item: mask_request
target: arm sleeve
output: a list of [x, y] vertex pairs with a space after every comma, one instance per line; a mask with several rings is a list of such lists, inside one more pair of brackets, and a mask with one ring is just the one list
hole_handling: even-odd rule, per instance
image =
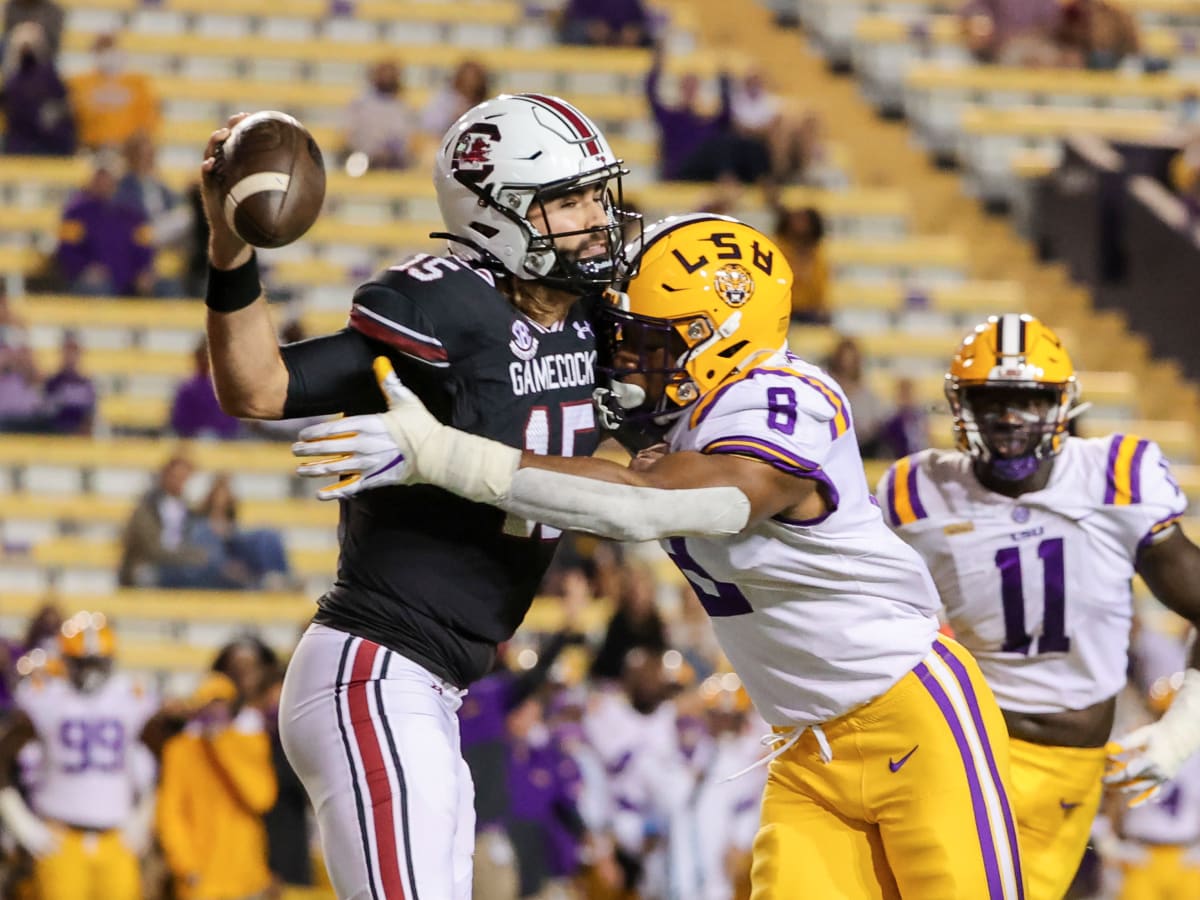
[[434, 327], [415, 300], [391, 283], [403, 279], [402, 273], [389, 271], [359, 288], [354, 296], [346, 329], [334, 334], [287, 345], [280, 349], [289, 377], [283, 419], [338, 413], [358, 414], [382, 411], [386, 408], [374, 379], [372, 366], [375, 356], [387, 356], [404, 382], [431, 406], [426, 388], [446, 375], [450, 366], [448, 354]]
[[1107, 456], [1104, 504], [1116, 514], [1120, 524], [1122, 541], [1135, 550], [1154, 543], [1166, 535], [1187, 510], [1187, 499], [1172, 474], [1168, 462], [1155, 442], [1130, 435], [1118, 435], [1111, 439]]
[[177, 877], [185, 877], [197, 870], [199, 862], [190, 838], [188, 823], [188, 801], [186, 788], [190, 766], [186, 751], [188, 746], [183, 739], [173, 739], [165, 745], [157, 800], [156, 823], [159, 840], [171, 872]]
[[266, 813], [274, 805], [277, 795], [277, 785], [274, 773], [269, 738], [261, 728], [250, 730], [236, 724], [206, 741], [207, 750], [244, 807], [259, 815]]

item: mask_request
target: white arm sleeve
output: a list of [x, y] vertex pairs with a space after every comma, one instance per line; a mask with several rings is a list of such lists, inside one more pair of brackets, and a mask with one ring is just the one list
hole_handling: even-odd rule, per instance
[[649, 541], [671, 536], [712, 536], [737, 534], [747, 525], [750, 512], [750, 501], [740, 489], [730, 486], [669, 490], [618, 484], [536, 468], [521, 468], [513, 475], [510, 489], [495, 505], [522, 518], [553, 526], [622, 541]]

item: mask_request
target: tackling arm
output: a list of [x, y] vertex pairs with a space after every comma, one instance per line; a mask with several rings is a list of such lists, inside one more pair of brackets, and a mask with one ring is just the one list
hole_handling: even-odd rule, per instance
[[420, 482], [434, 485], [475, 501], [487, 503], [529, 520], [621, 540], [649, 540], [672, 536], [736, 534], [752, 523], [788, 510], [807, 518], [825, 511], [815, 483], [788, 475], [758, 461], [731, 456], [713, 456], [692, 452], [667, 455], [644, 468], [626, 468], [601, 459], [539, 456], [442, 425], [398, 379], [386, 359], [376, 360], [376, 375], [390, 407], [387, 414], [356, 417], [306, 428], [292, 451], [299, 457], [324, 457], [299, 466], [300, 474], [311, 477], [339, 475], [343, 480], [318, 492], [325, 499], [342, 498], [376, 486]]

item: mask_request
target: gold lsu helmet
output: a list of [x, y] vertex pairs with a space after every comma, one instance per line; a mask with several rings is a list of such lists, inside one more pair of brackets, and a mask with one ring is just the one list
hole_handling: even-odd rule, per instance
[[952, 412], [957, 447], [981, 460], [989, 460], [993, 455], [970, 401], [971, 392], [981, 389], [1025, 389], [1052, 393], [1055, 400], [1031, 449], [1033, 457], [1040, 459], [1055, 455], [1060, 451], [1069, 420], [1078, 401], [1079, 387], [1074, 367], [1064, 346], [1054, 331], [1029, 314], [1005, 314], [990, 317], [965, 338], [955, 354], [945, 378], [945, 393]]
[[60, 654], [68, 675], [76, 686], [85, 693], [94, 690], [107, 679], [111, 671], [116, 649], [116, 639], [111, 625], [103, 613], [86, 611], [80, 611], [63, 622], [58, 639]]
[[[611, 353], [634, 351], [638, 357], [637, 367], [606, 370], [616, 380], [631, 373], [656, 374], [665, 377], [664, 395], [650, 410], [657, 418], [691, 405], [758, 354], [785, 348], [791, 311], [792, 271], [781, 250], [761, 232], [735, 219], [712, 213], [666, 218], [647, 228], [635, 261], [636, 272], [622, 292], [609, 290], [603, 316], [610, 326]], [[666, 361], [655, 365], [647, 356], [665, 346]]]

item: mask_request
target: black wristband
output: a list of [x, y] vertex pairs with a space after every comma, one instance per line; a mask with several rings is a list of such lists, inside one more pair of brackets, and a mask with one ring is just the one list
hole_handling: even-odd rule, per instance
[[251, 305], [262, 293], [256, 254], [252, 251], [250, 258], [247, 262], [233, 269], [221, 270], [209, 265], [205, 301], [209, 309], [222, 313], [231, 313]]

